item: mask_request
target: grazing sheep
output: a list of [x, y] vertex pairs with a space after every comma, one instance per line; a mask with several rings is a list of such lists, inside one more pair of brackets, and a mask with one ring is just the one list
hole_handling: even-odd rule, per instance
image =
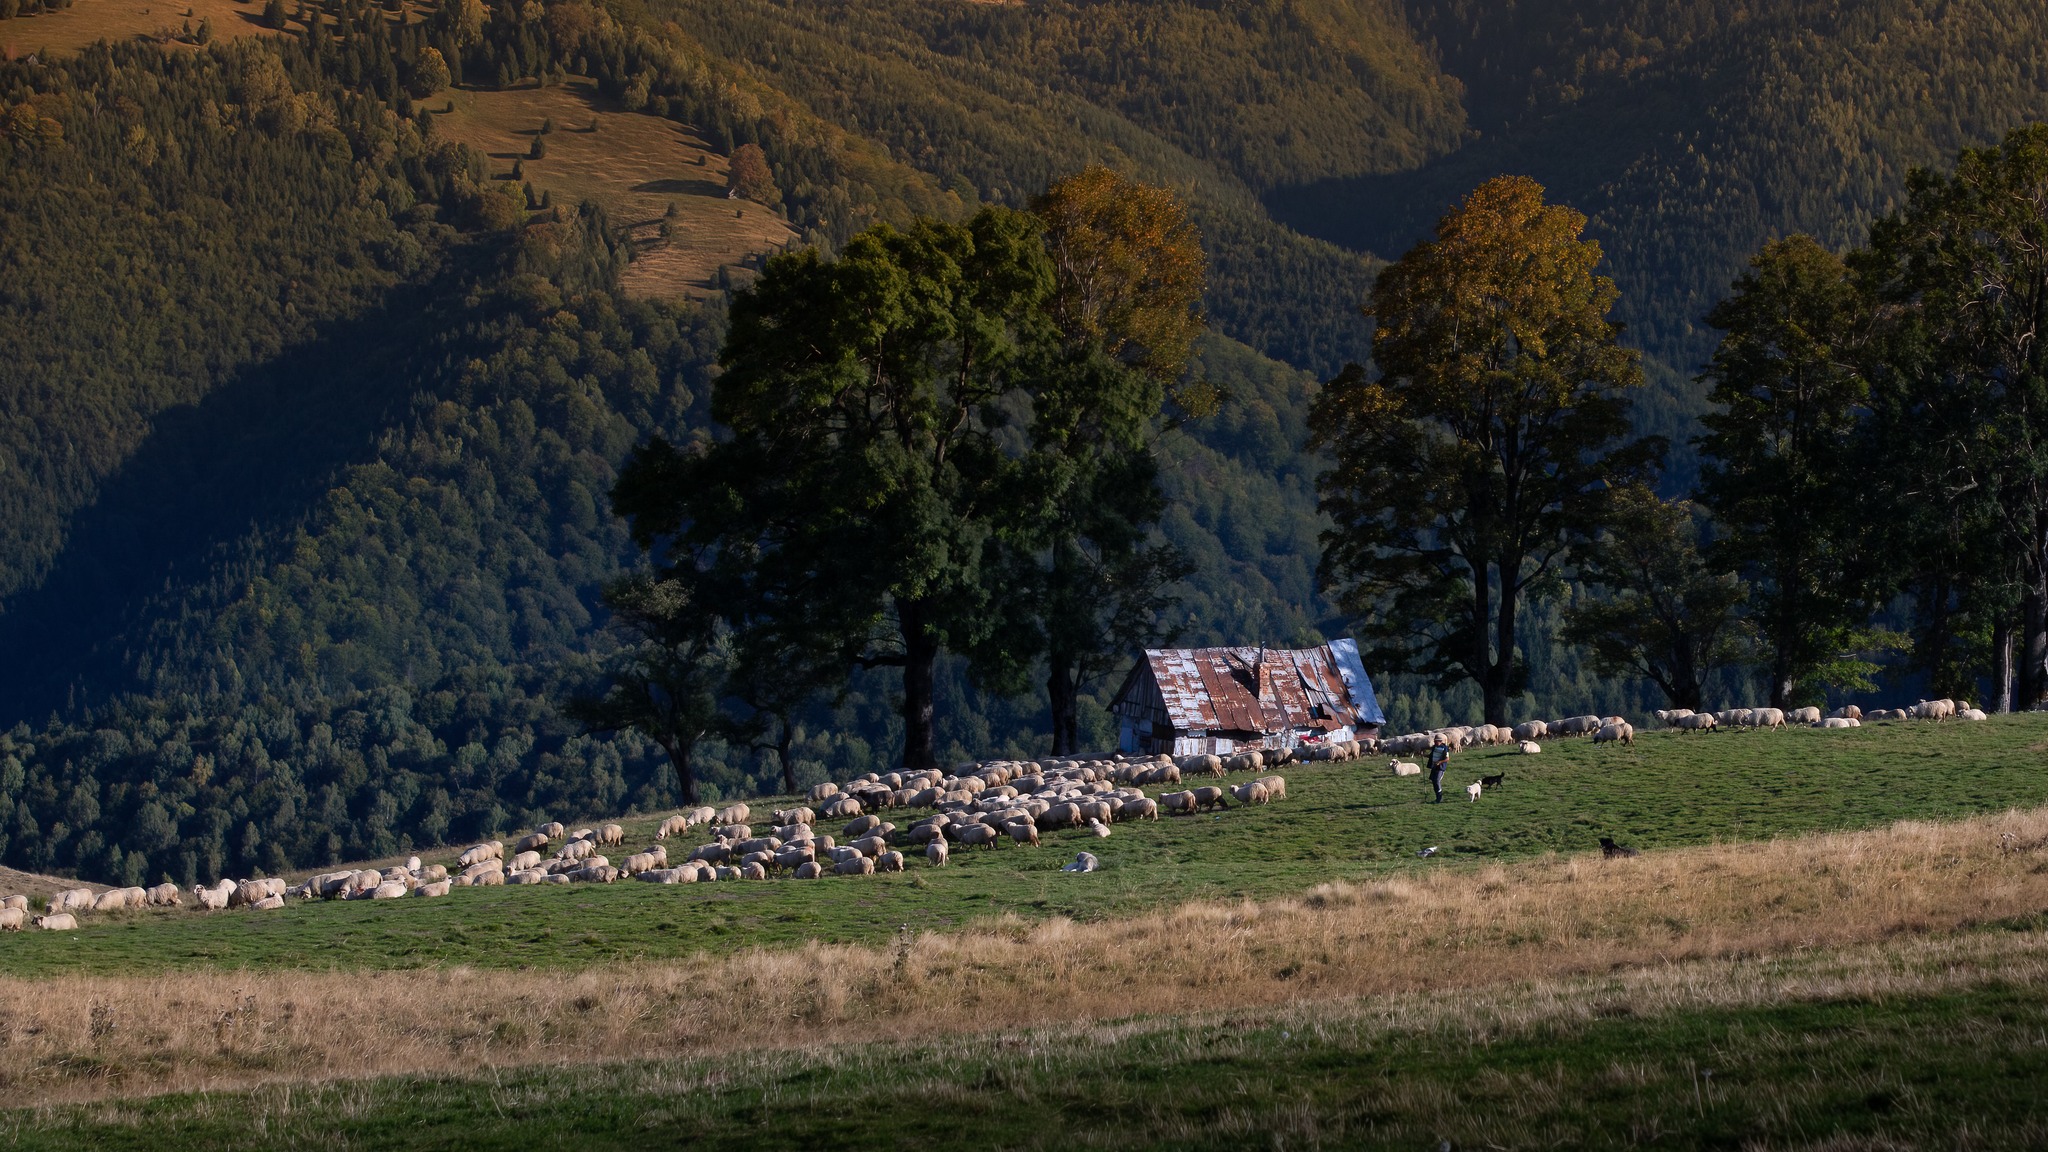
[[1639, 849], [1631, 847], [1618, 845], [1611, 837], [1602, 836], [1600, 840], [1604, 858], [1625, 858], [1636, 857], [1640, 855]]
[[751, 862], [741, 865], [739, 879], [750, 880], [766, 880], [767, 872], [764, 866], [758, 862]]
[[212, 889], [202, 886], [195, 887], [194, 895], [201, 908], [215, 910], [227, 908], [229, 897], [234, 888], [231, 881], [223, 880], [218, 887]]
[[727, 825], [746, 823], [752, 811], [746, 803], [740, 802], [729, 806], [717, 812], [714, 819], [715, 823]]
[[1196, 810], [1196, 802], [1192, 790], [1162, 794], [1157, 800], [1169, 815], [1180, 814], [1193, 814]]
[[49, 912], [56, 913], [77, 910], [86, 910], [91, 908], [97, 896], [90, 888], [76, 888], [62, 891], [50, 897], [46, 907]]
[[12, 909], [26, 912], [29, 908], [29, 898], [25, 895], [12, 895], [0, 900], [0, 909]]
[[1540, 744], [1532, 740], [1522, 740], [1519, 745], [1519, 750], [1521, 754], [1528, 755], [1533, 755], [1540, 754], [1542, 750]]
[[538, 833], [549, 837], [551, 842], [562, 838], [565, 833], [564, 825], [558, 822], [550, 822], [543, 824], [536, 829]]
[[905, 868], [905, 858], [901, 852], [892, 850], [882, 854], [874, 859], [874, 868], [876, 872], [902, 872]]
[[825, 782], [812, 787], [809, 791], [807, 799], [812, 803], [816, 804], [824, 802], [837, 794], [839, 790], [836, 784], [829, 782]]
[[1002, 834], [995, 829], [982, 824], [969, 824], [952, 829], [955, 841], [964, 847], [987, 846], [992, 850], [998, 847]]
[[562, 861], [577, 861], [595, 855], [597, 847], [594, 841], [587, 839], [569, 841], [554, 854], [554, 859]]
[[936, 838], [927, 843], [925, 855], [929, 866], [942, 866], [946, 864], [949, 856], [949, 849], [946, 841], [942, 838]]
[[1755, 727], [1768, 728], [1784, 728], [1787, 722], [1786, 713], [1781, 709], [1770, 707], [1751, 710], [1751, 725]]
[[607, 866], [588, 866], [566, 874], [572, 883], [613, 883], [621, 876], [617, 868]]
[[1285, 800], [1287, 796], [1285, 779], [1277, 774], [1258, 778], [1257, 782], [1265, 788], [1269, 802], [1277, 802]]
[[536, 831], [516, 841], [513, 846], [515, 856], [522, 853], [533, 852], [537, 855], [539, 849], [545, 848], [551, 841], [550, 837], [545, 833]]
[[1092, 854], [1085, 851], [1077, 854], [1075, 860], [1062, 868], [1063, 872], [1091, 873], [1099, 869], [1099, 859]]
[[793, 874], [793, 878], [801, 880], [816, 879], [822, 876], [824, 871], [821, 865], [815, 861], [808, 861], [797, 867]]
[[1511, 734], [1516, 741], [1529, 741], [1543, 738], [1548, 735], [1546, 722], [1535, 720], [1518, 725], [1513, 728]]
[[623, 844], [625, 833], [623, 827], [617, 824], [606, 824], [598, 831], [597, 842], [602, 846], [611, 846]]
[[401, 898], [409, 894], [410, 889], [404, 882], [394, 880], [381, 883], [373, 891], [370, 899], [379, 900]]
[[494, 841], [488, 843], [475, 845], [459, 855], [456, 862], [457, 868], [466, 868], [486, 860], [503, 858], [502, 842]]
[[1021, 820], [1004, 825], [1004, 830], [1012, 841], [1020, 845], [1027, 844], [1037, 848], [1040, 844], [1038, 829], [1034, 823]]
[[253, 910], [271, 910], [282, 908], [285, 903], [282, 894], [273, 894], [255, 902], [248, 906]]
[[1224, 788], [1209, 786], [1190, 790], [1197, 811], [1210, 810], [1220, 807], [1226, 809], [1230, 806], [1225, 799], [1226, 793]]
[[1405, 762], [1394, 759], [1389, 759], [1388, 768], [1395, 777], [1419, 776], [1422, 770], [1420, 765], [1410, 762]]
[[1860, 720], [1846, 717], [1829, 717], [1822, 721], [1819, 726], [1825, 729], [1844, 729], [1860, 727]]
[[9, 931], [19, 931], [23, 928], [27, 916], [26, 909], [8, 907], [0, 909], [0, 930]]
[[850, 795], [838, 795], [825, 802], [820, 809], [819, 814], [826, 819], [848, 819], [862, 814], [864, 809], [860, 800]]
[[76, 917], [68, 912], [61, 912], [38, 917], [35, 922], [38, 928], [45, 930], [57, 931], [64, 930], [76, 930], [79, 926]]
[[1126, 802], [1116, 813], [1118, 819], [1123, 820], [1145, 819], [1156, 820], [1158, 816], [1159, 804], [1148, 797]]
[[168, 882], [146, 889], [146, 903], [151, 906], [165, 907], [180, 906], [182, 901], [177, 884]]
[[517, 853], [509, 863], [509, 868], [514, 871], [529, 870], [536, 868], [540, 865], [542, 857], [538, 851], [528, 850]]
[[619, 869], [622, 875], [630, 876], [636, 873], [650, 871], [662, 865], [666, 861], [651, 852], [644, 852], [627, 856], [620, 862]]
[[439, 897], [448, 895], [453, 885], [453, 881], [446, 879], [420, 885], [414, 892], [416, 896], [424, 898]]
[[1619, 723], [1604, 725], [1594, 734], [1593, 741], [1596, 744], [1608, 742], [1617, 742], [1629, 745], [1633, 745], [1633, 727], [1624, 721]]
[[1785, 714], [1786, 723], [1793, 724], [1816, 725], [1822, 720], [1821, 709], [1816, 706], [1806, 706], [1791, 710]]
[[815, 821], [815, 813], [809, 807], [798, 807], [792, 809], [778, 810], [772, 814], [772, 823], [780, 826], [809, 825]]
[[1695, 714], [1694, 710], [1686, 708], [1676, 708], [1665, 710], [1658, 710], [1654, 714], [1659, 721], [1670, 727], [1677, 727], [1679, 720]]
[[1828, 718], [1840, 718], [1862, 720], [1864, 716], [1863, 710], [1857, 705], [1849, 704], [1841, 707], [1828, 714]]
[[874, 862], [865, 856], [857, 855], [852, 858], [838, 862], [833, 867], [832, 872], [836, 875], [871, 875], [874, 871]]
[[1709, 731], [1715, 729], [1719, 723], [1717, 719], [1713, 714], [1705, 713], [1698, 713], [1679, 718], [1674, 726], [1683, 731]]
[[1475, 802], [1479, 799], [1482, 793], [1482, 784], [1479, 782], [1474, 782], [1466, 786], [1466, 791], [1470, 801]]
[[97, 895], [91, 910], [98, 912], [122, 910], [130, 906], [130, 897], [127, 889], [112, 889]]
[[850, 840], [867, 835], [872, 830], [880, 826], [882, 822], [879, 817], [871, 814], [861, 816], [848, 822], [842, 829], [842, 834]]
[[1547, 726], [1547, 735], [1558, 736], [1575, 736], [1595, 734], [1604, 726], [1601, 717], [1590, 715], [1582, 715], [1568, 718]]
[[1255, 780], [1232, 788], [1232, 794], [1242, 805], [1262, 805], [1269, 802], [1269, 796], [1264, 785]]

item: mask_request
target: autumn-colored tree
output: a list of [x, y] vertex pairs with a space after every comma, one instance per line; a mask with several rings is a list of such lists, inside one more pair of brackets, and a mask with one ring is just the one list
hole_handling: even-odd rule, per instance
[[422, 50], [415, 64], [409, 91], [417, 98], [426, 98], [446, 89], [451, 82], [451, 75], [445, 59], [437, 48], [429, 46]]
[[728, 179], [728, 193], [765, 205], [773, 203], [779, 195], [765, 154], [758, 144], [748, 143], [736, 148], [729, 162]]
[[1199, 235], [1172, 191], [1134, 181], [1100, 166], [1056, 183], [1032, 204], [1055, 274], [1054, 291], [1045, 302], [1059, 339], [1041, 363], [1032, 391], [1031, 449], [1023, 468], [1030, 497], [1001, 538], [1008, 574], [996, 649], [1008, 658], [1044, 662], [1055, 755], [1080, 750], [1079, 697], [1090, 685], [1127, 665], [1131, 649], [1171, 636], [1163, 622], [1177, 600], [1168, 590], [1192, 569], [1178, 550], [1151, 537], [1165, 505], [1152, 452], [1167, 395], [1175, 395], [1183, 411], [1213, 407], [1213, 393], [1182, 387], [1194, 338], [1205, 325], [1199, 306], [1208, 268]]
[[448, 10], [451, 27], [459, 46], [467, 46], [482, 40], [484, 25], [490, 16], [482, 0], [455, 0]]
[[1542, 186], [1525, 177], [1501, 177], [1485, 183], [1438, 223], [1435, 234], [1378, 275], [1367, 312], [1376, 320], [1373, 374], [1353, 364], [1327, 385], [1313, 406], [1311, 445], [1329, 452], [1336, 466], [1320, 480], [1321, 507], [1335, 523], [1323, 536], [1322, 581], [1377, 643], [1376, 656], [1386, 667], [1432, 675], [1441, 686], [1469, 678], [1481, 688], [1487, 722], [1506, 723], [1508, 700], [1522, 691], [1525, 673], [1518, 649], [1518, 613], [1526, 596], [1557, 576], [1570, 546], [1596, 532], [1608, 487], [1642, 478], [1662, 454], [1661, 440], [1628, 441], [1630, 392], [1643, 384], [1637, 354], [1618, 343], [1619, 326], [1607, 317], [1619, 294], [1611, 280], [1595, 273], [1602, 249], [1582, 236], [1584, 215], [1544, 202]]
[[1196, 337], [1207, 325], [1199, 304], [1207, 281], [1207, 262], [1199, 234], [1173, 191], [1136, 182], [1102, 166], [1093, 166], [1054, 185], [1033, 203], [1032, 212], [1045, 222], [1047, 243], [1056, 270], [1055, 318], [1071, 342], [1094, 342], [1111, 358], [1145, 371], [1172, 392], [1174, 399], [1200, 416], [1214, 406], [1214, 391], [1198, 385], [1184, 388], [1181, 378]]

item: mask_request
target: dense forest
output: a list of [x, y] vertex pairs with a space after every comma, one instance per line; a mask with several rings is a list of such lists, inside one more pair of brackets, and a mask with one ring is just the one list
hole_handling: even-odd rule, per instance
[[[642, 736], [584, 734], [559, 705], [610, 653], [602, 591], [641, 560], [607, 496], [631, 452], [651, 435], [702, 443], [729, 304], [630, 300], [616, 285], [627, 252], [602, 216], [541, 198], [434, 135], [435, 90], [592, 76], [620, 107], [687, 123], [722, 151], [757, 144], [773, 171], [775, 200], [807, 243], [831, 253], [873, 223], [965, 219], [978, 204], [1022, 205], [1059, 178], [1098, 161], [1181, 196], [1209, 254], [1209, 324], [1188, 369], [1224, 397], [1216, 411], [1159, 436], [1160, 533], [1193, 567], [1164, 623], [1182, 642], [1308, 643], [1355, 626], [1318, 587], [1317, 457], [1302, 452], [1319, 383], [1368, 353], [1371, 279], [1468, 190], [1501, 171], [1530, 172], [1590, 218], [1648, 377], [1633, 420], [1673, 444], [1666, 494], [1691, 490], [1708, 383], [1696, 380], [1720, 336], [1705, 318], [1764, 240], [1803, 228], [1837, 250], [1865, 242], [1870, 220], [1905, 204], [1906, 172], [2048, 114], [2048, 29], [2040, 12], [1986, 4], [1656, 5], [1597, 0], [1534, 7], [1481, 0], [1165, 6], [1117, 3], [784, 5], [776, 0], [465, 3], [422, 21], [343, 1], [305, 33], [170, 49], [138, 42], [0, 68], [0, 562], [0, 860], [123, 881], [278, 868], [674, 799], [674, 774]], [[1658, 707], [1648, 679], [1604, 675], [1560, 634], [1592, 586], [1567, 580], [1525, 607], [1526, 712]], [[893, 673], [872, 670], [808, 707], [791, 747], [805, 779], [885, 765], [902, 745]], [[1043, 694], [992, 695], [951, 657], [937, 666], [941, 756], [1045, 748]], [[1380, 696], [1401, 728], [1477, 716], [1477, 689], [1386, 674]], [[743, 792], [774, 771], [757, 750], [708, 742], [697, 775], [712, 794]], [[1884, 655], [1897, 696], [1931, 671]], [[1101, 694], [1081, 701], [1083, 732], [1107, 740]], [[1713, 682], [1730, 699], [1760, 687], [1738, 669]], [[1988, 627], [1956, 599], [1969, 638]]]

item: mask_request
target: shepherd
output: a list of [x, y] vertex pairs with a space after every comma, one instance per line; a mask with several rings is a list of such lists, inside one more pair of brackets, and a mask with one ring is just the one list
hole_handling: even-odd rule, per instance
[[1440, 804], [1443, 800], [1442, 783], [1451, 753], [1446, 737], [1442, 733], [1438, 733], [1430, 750], [1428, 760], [1430, 782], [1435, 794], [1435, 802]]

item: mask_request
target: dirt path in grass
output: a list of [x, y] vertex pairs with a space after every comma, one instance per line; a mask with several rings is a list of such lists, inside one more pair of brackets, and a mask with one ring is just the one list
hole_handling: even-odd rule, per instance
[[994, 921], [970, 932], [902, 936], [894, 946], [746, 950], [714, 961], [621, 966], [571, 974], [457, 969], [361, 974], [215, 972], [140, 978], [70, 977], [0, 980], [0, 1075], [12, 1090], [51, 1102], [378, 1074], [459, 1072], [498, 1065], [632, 1059], [1256, 1009], [1325, 1001], [1658, 970], [1678, 963], [1783, 957], [1925, 936], [2018, 917], [2048, 922], [2048, 809], [1947, 823], [1910, 822], [1879, 830], [1649, 853], [1635, 859], [1556, 858], [1361, 886], [1329, 885], [1296, 899], [1194, 906], [1108, 923]]

